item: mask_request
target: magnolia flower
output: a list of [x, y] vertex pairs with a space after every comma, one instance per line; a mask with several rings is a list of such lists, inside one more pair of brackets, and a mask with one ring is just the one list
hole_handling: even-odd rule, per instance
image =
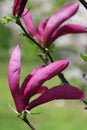
[[13, 8], [12, 11], [13, 15], [21, 16], [22, 12], [23, 13], [25, 6], [27, 2], [27, 0], [14, 0]]
[[29, 10], [25, 8], [23, 13], [22, 17], [27, 29], [29, 34], [36, 39], [37, 39], [38, 43], [45, 47], [49, 47], [57, 38], [63, 35], [71, 33], [86, 33], [87, 31], [86, 32], [86, 27], [84, 26], [82, 26], [74, 24], [66, 24], [62, 25], [64, 22], [74, 15], [78, 11], [79, 5], [78, 3], [70, 3], [59, 10], [54, 14], [51, 16], [47, 18], [40, 23], [36, 29], [35, 29], [34, 25], [30, 11], [27, 11]]
[[[17, 45], [13, 52], [12, 53], [9, 63], [8, 68], [8, 79], [10, 90], [14, 100], [16, 107], [17, 111], [20, 113], [21, 113], [26, 110], [30, 110], [35, 107], [39, 105], [50, 101], [56, 99], [82, 99], [84, 98], [84, 94], [83, 93], [80, 89], [73, 86], [68, 85], [64, 85], [56, 86], [52, 88], [49, 89], [45, 86], [43, 86], [43, 83], [48, 80], [57, 75], [67, 67], [69, 63], [68, 60], [64, 60], [56, 61], [52, 63], [48, 64], [50, 65], [42, 66], [38, 67], [31, 72], [24, 80], [21, 86], [20, 85], [20, 79], [21, 61], [21, 51], [19, 46]], [[30, 100], [32, 97], [33, 96], [37, 94], [40, 94], [38, 98], [34, 99], [33, 100], [33, 101]]]

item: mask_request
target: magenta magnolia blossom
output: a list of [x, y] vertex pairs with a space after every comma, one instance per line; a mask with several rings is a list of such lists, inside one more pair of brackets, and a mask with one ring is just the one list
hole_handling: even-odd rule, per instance
[[[42, 66], [38, 67], [31, 72], [24, 80], [24, 81], [21, 86], [21, 88], [19, 82], [20, 82], [20, 78], [21, 62], [21, 53], [20, 48], [17, 44], [17, 46], [14, 50], [12, 54], [9, 62], [8, 71], [8, 78], [10, 90], [12, 94], [16, 107], [17, 111], [20, 113], [25, 110], [30, 110], [35, 107], [41, 104], [51, 101], [55, 99], [83, 99], [84, 97], [84, 95], [82, 91], [78, 88], [68, 85], [64, 85], [56, 86], [52, 88], [49, 89], [45, 86], [43, 86], [43, 83], [48, 80], [57, 75], [67, 67], [69, 63], [67, 60], [63, 60], [57, 61], [46, 66]], [[40, 95], [40, 96], [32, 101], [30, 101], [31, 97], [39, 93]]]
[[25, 7], [23, 14], [23, 16], [22, 17], [27, 29], [29, 34], [37, 40], [39, 44], [41, 44], [43, 46], [48, 47], [60, 36], [71, 33], [86, 33], [87, 31], [86, 32], [86, 27], [84, 26], [82, 26], [74, 24], [68, 24], [62, 25], [63, 23], [71, 17], [78, 11], [79, 5], [78, 3], [72, 3], [70, 4], [69, 4], [65, 6], [59, 10], [54, 14], [41, 22], [38, 26], [36, 30], [34, 26], [34, 25], [30, 11], [28, 11]]
[[27, 0], [14, 0], [14, 2], [12, 10], [13, 15], [16, 15], [21, 16], [22, 12], [23, 13], [25, 6], [27, 2]]

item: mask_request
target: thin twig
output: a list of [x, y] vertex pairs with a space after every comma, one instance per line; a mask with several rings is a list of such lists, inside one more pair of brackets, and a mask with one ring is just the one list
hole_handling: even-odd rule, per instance
[[69, 83], [65, 77], [64, 77], [63, 73], [61, 73], [57, 75], [59, 76], [59, 77], [62, 82], [62, 83], [66, 84], [70, 84]]
[[29, 121], [25, 115], [23, 119], [22, 119], [32, 130], [36, 130], [33, 126]]
[[87, 9], [87, 2], [84, 0], [79, 0], [83, 6]]
[[43, 55], [39, 53], [38, 56], [43, 60], [45, 64], [49, 64], [49, 62], [48, 57], [44, 57]]

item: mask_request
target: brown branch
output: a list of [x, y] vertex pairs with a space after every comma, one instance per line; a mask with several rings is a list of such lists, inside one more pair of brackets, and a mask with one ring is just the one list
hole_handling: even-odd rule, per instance
[[87, 9], [87, 2], [84, 0], [79, 0], [83, 6]]
[[30, 130], [36, 130], [33, 126], [29, 121], [25, 115], [24, 118], [21, 119], [32, 129]]

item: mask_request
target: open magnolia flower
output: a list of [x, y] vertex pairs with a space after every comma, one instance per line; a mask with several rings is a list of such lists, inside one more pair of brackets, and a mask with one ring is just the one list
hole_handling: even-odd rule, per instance
[[[84, 94], [83, 93], [80, 89], [73, 86], [68, 85], [64, 85], [56, 86], [52, 88], [49, 89], [45, 86], [43, 86], [43, 83], [48, 80], [57, 75], [67, 67], [69, 63], [68, 60], [64, 60], [56, 61], [52, 63], [48, 64], [50, 65], [42, 66], [38, 67], [31, 72], [24, 80], [20, 88], [19, 80], [20, 82], [20, 78], [21, 60], [21, 51], [19, 46], [17, 45], [13, 52], [12, 53], [9, 63], [8, 68], [8, 78], [10, 90], [12, 94], [16, 107], [17, 111], [20, 113], [21, 113], [26, 110], [30, 110], [35, 107], [41, 104], [51, 101], [55, 99], [82, 99], [84, 98]], [[34, 101], [30, 101], [31, 97], [39, 93], [40, 94], [38, 98], [34, 99], [32, 100]]]
[[35, 30], [33, 19], [32, 21], [32, 17], [30, 11], [27, 11], [29, 10], [25, 8], [23, 13], [22, 18], [25, 24], [29, 34], [37, 40], [39, 44], [40, 44], [45, 47], [49, 47], [57, 38], [63, 35], [71, 33], [87, 33], [86, 28], [85, 26], [82, 26], [74, 24], [62, 24], [71, 17], [78, 11], [79, 5], [78, 3], [70, 3], [59, 10], [54, 14], [51, 16], [47, 18], [40, 23], [36, 29]]
[[27, 0], [14, 0], [14, 2], [12, 10], [13, 15], [21, 16], [22, 12], [23, 13], [25, 6], [27, 2]]

